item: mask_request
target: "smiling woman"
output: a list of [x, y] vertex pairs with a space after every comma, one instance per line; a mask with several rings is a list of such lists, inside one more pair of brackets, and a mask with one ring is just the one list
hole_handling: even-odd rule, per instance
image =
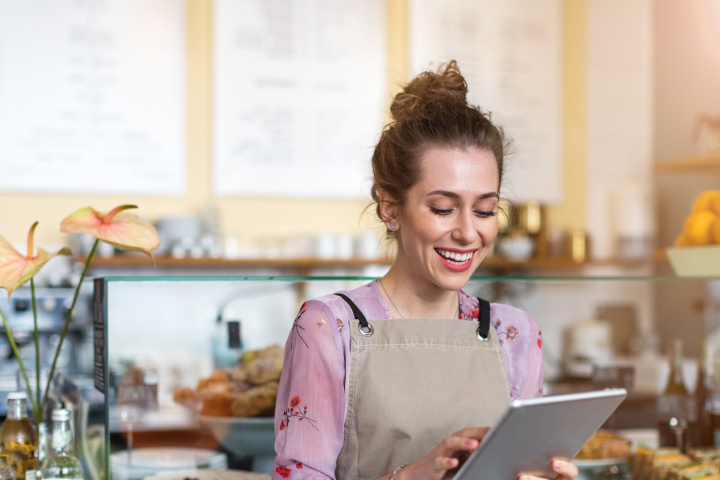
[[[467, 86], [454, 60], [435, 72], [425, 72], [409, 83], [395, 98], [390, 110], [394, 120], [382, 133], [372, 159], [374, 182], [372, 193], [379, 220], [385, 224], [388, 237], [397, 242], [397, 256], [386, 275], [362, 287], [308, 301], [300, 309], [287, 343], [275, 414], [276, 443], [275, 478], [382, 478], [392, 480], [437, 479], [459, 466], [459, 458], [477, 448], [487, 429], [499, 418], [511, 399], [541, 396], [543, 380], [542, 342], [537, 324], [523, 311], [470, 296], [461, 290], [492, 247], [498, 232], [497, 214], [506, 138], [480, 108], [467, 104]], [[578, 469], [568, 462], [557, 461], [552, 464], [559, 480], [575, 479]], [[303, 412], [312, 413], [312, 423], [288, 411], [302, 397]]]

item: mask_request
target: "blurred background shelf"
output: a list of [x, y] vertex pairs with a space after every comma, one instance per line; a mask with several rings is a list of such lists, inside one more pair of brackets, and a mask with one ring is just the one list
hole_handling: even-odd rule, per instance
[[[190, 268], [205, 269], [220, 268], [225, 269], [239, 268], [288, 268], [301, 269], [328, 268], [357, 268], [373, 266], [389, 266], [393, 260], [389, 258], [364, 258], [330, 259], [314, 257], [260, 258], [243, 258], [237, 259], [215, 258], [176, 258], [169, 256], [155, 256], [156, 268]], [[627, 266], [634, 267], [649, 264], [653, 261], [667, 261], [664, 252], [659, 250], [652, 260], [634, 260], [602, 259], [598, 260], [590, 259], [583, 262], [576, 262], [568, 257], [534, 257], [522, 260], [516, 260], [497, 257], [486, 258], [480, 268], [505, 270], [520, 269], [536, 269], [540, 270], [563, 269], [574, 269], [590, 266]], [[110, 257], [93, 257], [91, 267], [111, 269], [115, 268], [138, 267], [152, 268], [153, 262], [144, 255], [118, 255]], [[76, 257], [75, 262], [84, 263], [86, 257]]]
[[656, 172], [672, 172], [691, 171], [714, 170], [720, 171], [720, 154], [713, 154], [713, 155], [686, 157], [673, 159], [666, 161], [658, 161], [654, 167]]

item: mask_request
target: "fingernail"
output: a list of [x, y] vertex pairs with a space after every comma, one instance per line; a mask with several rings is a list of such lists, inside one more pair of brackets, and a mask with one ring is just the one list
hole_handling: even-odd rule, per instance
[[553, 461], [553, 468], [556, 469], [560, 469], [561, 467], [561, 466], [560, 462], [555, 461], [554, 463]]

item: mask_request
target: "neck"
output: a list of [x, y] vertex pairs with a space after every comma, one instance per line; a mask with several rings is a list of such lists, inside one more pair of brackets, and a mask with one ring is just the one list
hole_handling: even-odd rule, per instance
[[393, 316], [400, 319], [403, 315], [406, 318], [457, 318], [459, 305], [458, 291], [454, 290], [445, 290], [433, 285], [427, 285], [419, 283], [416, 277], [402, 274], [402, 270], [393, 265], [386, 275], [381, 279], [382, 285], [381, 291], [389, 308], [394, 311]]

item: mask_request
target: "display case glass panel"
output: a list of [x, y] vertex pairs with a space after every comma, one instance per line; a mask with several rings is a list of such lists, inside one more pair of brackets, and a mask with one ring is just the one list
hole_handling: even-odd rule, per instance
[[[242, 355], [275, 346], [281, 352], [303, 300], [361, 286], [374, 277], [326, 277], [108, 277], [96, 279], [93, 303], [95, 332], [95, 384], [104, 394], [105, 461], [112, 478], [141, 479], [165, 470], [178, 471], [195, 468], [246, 470], [269, 473], [274, 456], [274, 425], [270, 408], [258, 416], [237, 418], [227, 406], [227, 382], [234, 388], [234, 379], [219, 373], [242, 365]], [[720, 323], [720, 280], [641, 276], [633, 277], [473, 277], [464, 289], [467, 293], [527, 310], [542, 328], [545, 363], [545, 394], [622, 385], [630, 390], [629, 400], [652, 405], [668, 373], [663, 362], [664, 333], [685, 339], [690, 360], [704, 335]], [[695, 313], [679, 319], [678, 312], [657, 311], [656, 298], [680, 290], [695, 292], [701, 304], [678, 305]], [[632, 412], [618, 413], [609, 427], [622, 427]], [[650, 427], [655, 418], [646, 415]]]

